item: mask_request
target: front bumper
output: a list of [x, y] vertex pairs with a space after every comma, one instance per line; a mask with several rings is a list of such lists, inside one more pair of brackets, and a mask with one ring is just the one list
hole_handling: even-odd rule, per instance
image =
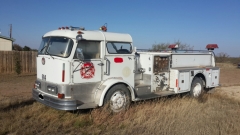
[[82, 105], [80, 104], [78, 104], [76, 100], [64, 99], [59, 99], [42, 93], [36, 89], [33, 88], [32, 91], [32, 95], [34, 99], [43, 104], [59, 110], [76, 110], [78, 105]]

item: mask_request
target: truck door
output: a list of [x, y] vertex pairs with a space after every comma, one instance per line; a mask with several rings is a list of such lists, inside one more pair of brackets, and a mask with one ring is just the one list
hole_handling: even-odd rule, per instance
[[103, 69], [104, 73], [103, 79], [114, 78], [114, 77], [119, 78], [120, 78], [126, 81], [133, 87], [134, 85], [134, 54], [132, 51], [132, 47], [131, 43], [121, 42], [107, 42], [106, 44], [106, 48], [105, 52], [106, 52], [104, 60], [104, 65]]
[[84, 57], [81, 61], [77, 59], [76, 52], [75, 53], [75, 54], [72, 67], [73, 75], [72, 82], [75, 83], [97, 82], [99, 82], [101, 81], [102, 69], [103, 63], [100, 58], [100, 41], [79, 41], [77, 48], [79, 48], [82, 50], [83, 56]]

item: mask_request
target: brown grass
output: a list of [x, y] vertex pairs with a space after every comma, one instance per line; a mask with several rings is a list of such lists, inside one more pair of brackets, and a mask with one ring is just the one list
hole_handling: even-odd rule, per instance
[[217, 94], [208, 94], [199, 99], [194, 99], [186, 97], [176, 97], [164, 98], [141, 102], [133, 103], [129, 110], [125, 112], [116, 114], [112, 114], [108, 112], [103, 108], [75, 112], [59, 111], [45, 106], [30, 99], [24, 101], [12, 103], [11, 105], [6, 106], [0, 110], [0, 134], [125, 134], [187, 134], [191, 135], [202, 134], [240, 134], [240, 120], [239, 116], [240, 108], [240, 103], [227, 97]]
[[[217, 92], [213, 94], [207, 94], [199, 99], [194, 99], [186, 97], [177, 97], [163, 98], [141, 102], [133, 103], [128, 111], [122, 113], [114, 114], [108, 113], [105, 108], [101, 108], [90, 110], [82, 110], [75, 112], [59, 111], [43, 105], [31, 99], [31, 89], [36, 78], [36, 75], [23, 75], [19, 76], [15, 75], [6, 75], [0, 74], [0, 135], [9, 134], [60, 134], [125, 134], [180, 134], [188, 135], [207, 134], [216, 135], [235, 134], [240, 134], [240, 119], [239, 115], [240, 111], [240, 104], [239, 99], [227, 97], [223, 92]], [[240, 84], [240, 70], [230, 64], [224, 64], [219, 67], [221, 68], [220, 83], [224, 86], [234, 86]]]

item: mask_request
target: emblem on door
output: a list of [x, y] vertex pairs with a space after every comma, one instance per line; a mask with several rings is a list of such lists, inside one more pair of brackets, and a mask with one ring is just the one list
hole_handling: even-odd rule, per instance
[[85, 62], [81, 64], [80, 68], [80, 72], [81, 78], [86, 79], [90, 79], [94, 77], [95, 73], [95, 68], [92, 62]]

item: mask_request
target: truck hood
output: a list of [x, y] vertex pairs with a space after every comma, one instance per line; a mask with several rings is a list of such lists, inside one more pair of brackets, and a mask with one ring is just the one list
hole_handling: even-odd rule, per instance
[[[54, 57], [54, 56], [52, 57], [48, 55], [40, 55], [36, 58], [37, 60], [37, 78], [41, 80], [43, 80], [54, 83], [61, 84], [68, 84], [70, 81], [70, 62], [66, 61], [68, 60], [64, 60]], [[66, 72], [67, 71], [69, 72]]]

